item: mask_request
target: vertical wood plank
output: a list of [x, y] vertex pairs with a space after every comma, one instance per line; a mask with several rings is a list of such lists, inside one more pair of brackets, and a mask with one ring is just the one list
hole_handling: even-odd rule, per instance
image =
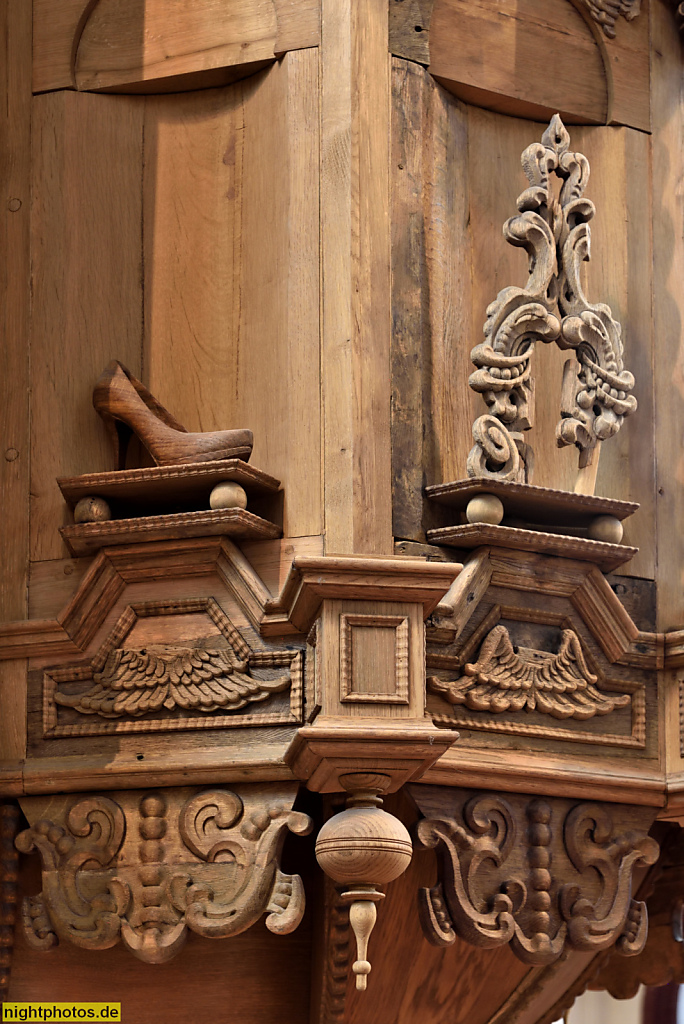
[[430, 121], [426, 141], [426, 164], [429, 174], [426, 184], [426, 223], [430, 302], [431, 378], [430, 394], [432, 415], [427, 484], [463, 478], [468, 453], [472, 445], [472, 427], [480, 399], [467, 385], [471, 371], [470, 350], [479, 341], [480, 319], [479, 310], [473, 310], [473, 287], [468, 108], [434, 83], [429, 96]]
[[243, 426], [234, 421], [237, 390], [237, 356], [231, 354], [239, 333], [240, 301], [239, 259], [242, 245], [242, 171], [244, 136], [243, 85], [228, 88], [148, 97], [145, 112], [144, 205], [145, 328], [144, 370], [146, 382], [157, 397], [191, 431]]
[[424, 141], [428, 130], [426, 99], [429, 92], [424, 69], [409, 61], [392, 58], [392, 145], [391, 149], [392, 289], [391, 403], [393, 534], [395, 538], [423, 540], [426, 433], [430, 431], [430, 412], [426, 405], [425, 392], [430, 380], [429, 349], [429, 291], [426, 273], [426, 251], [424, 200]]
[[0, 666], [0, 771], [3, 762], [14, 765], [24, 760], [26, 753], [27, 662], [24, 660], [4, 661]]
[[0, 347], [0, 379], [2, 390], [0, 405], [0, 507], [3, 511], [3, 528], [0, 532], [0, 621], [24, 618], [26, 614], [28, 555], [28, 499], [30, 463], [29, 426], [29, 408], [30, 208], [31, 58], [31, 4], [3, 0], [0, 4], [0, 97], [0, 192], [2, 207], [0, 211], [0, 311], [3, 343]]
[[[672, 6], [662, 0], [652, 0], [653, 238], [653, 326], [655, 343], [654, 386], [657, 404], [655, 417], [656, 471], [656, 515], [654, 527], [657, 549], [656, 629], [663, 631], [681, 628], [684, 617], [684, 455], [681, 441], [684, 424], [684, 296], [681, 289], [684, 276], [684, 204], [681, 187], [681, 167], [684, 150], [684, 84], [681, 61], [681, 41], [675, 29]], [[665, 770], [682, 771], [682, 759], [680, 751], [682, 726], [679, 704], [681, 671], [660, 673], [659, 690], [660, 733], [663, 738], [662, 749]]]
[[114, 449], [102, 423], [92, 407], [92, 386], [106, 364], [117, 357], [136, 374], [140, 372], [142, 333], [141, 201], [142, 151], [142, 115], [144, 99], [58, 92], [34, 98], [32, 245], [33, 275], [33, 308], [31, 374], [31, 559], [59, 558], [65, 553], [57, 529], [66, 519], [66, 508], [54, 478], [115, 468]]
[[314, 48], [290, 53], [265, 74], [262, 85], [246, 98], [243, 179], [242, 248], [238, 385], [238, 408], [241, 422], [255, 430], [254, 464], [284, 481], [284, 535], [296, 537], [322, 533], [321, 482], [318, 147], [318, 54]]
[[390, 67], [387, 8], [381, 0], [355, 5], [348, 0], [324, 0], [322, 7], [321, 213], [323, 288], [322, 374], [324, 395], [326, 551], [391, 552], [390, 376], [390, 301], [389, 162]]
[[145, 373], [152, 390], [190, 431], [249, 426], [254, 432], [253, 464], [281, 479], [285, 490], [284, 531], [292, 537], [321, 533], [318, 260], [318, 149], [317, 52], [311, 48], [286, 55], [279, 64], [245, 81], [220, 89], [148, 99], [145, 134]]
[[609, 305], [616, 320], [621, 323], [625, 366], [634, 374], [636, 381], [634, 393], [638, 401], [637, 413], [625, 419], [619, 433], [602, 446], [596, 489], [597, 494], [640, 502], [639, 513], [625, 522], [624, 543], [639, 547], [639, 553], [622, 571], [629, 576], [655, 577], [655, 448], [654, 441], [655, 419], [653, 388], [653, 318], [652, 297], [653, 281], [650, 265], [644, 263], [643, 254], [652, 250], [651, 197], [652, 188], [650, 140], [647, 135], [629, 128], [586, 129], [570, 127], [572, 146], [588, 156], [592, 171], [586, 194], [596, 205], [596, 214], [591, 223], [591, 259], [584, 268], [586, 294], [590, 302], [603, 302]]
[[684, 455], [681, 442], [684, 420], [684, 297], [682, 290], [684, 267], [683, 201], [681, 187], [681, 163], [684, 150], [684, 95], [679, 42], [670, 5], [661, 0], [653, 0], [652, 100], [653, 134], [653, 236], [654, 328], [657, 350], [654, 367], [657, 402], [656, 432], [657, 460], [657, 536], [658, 548], [657, 629], [662, 630], [679, 629], [684, 621], [684, 533], [681, 527], [684, 516]]

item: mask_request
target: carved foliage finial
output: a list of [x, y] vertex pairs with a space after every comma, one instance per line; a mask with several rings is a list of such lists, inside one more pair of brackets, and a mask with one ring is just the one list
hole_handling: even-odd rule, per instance
[[438, 945], [452, 944], [457, 934], [476, 945], [488, 948], [510, 942], [513, 952], [526, 963], [543, 964], [557, 960], [566, 948], [597, 952], [617, 942], [617, 950], [628, 956], [641, 951], [647, 935], [646, 905], [631, 899], [632, 871], [637, 864], [653, 864], [658, 856], [658, 845], [638, 829], [617, 833], [608, 805], [580, 804], [573, 807], [566, 802], [485, 794], [471, 797], [458, 817], [428, 818], [418, 823], [418, 839], [426, 847], [439, 847], [443, 859], [438, 886], [420, 891], [421, 918], [427, 939]]
[[278, 862], [285, 831], [306, 835], [313, 824], [307, 815], [291, 810], [293, 792], [281, 793], [277, 785], [262, 785], [240, 794], [231, 790], [216, 789], [187, 796], [187, 791], [170, 789], [143, 794], [124, 793], [117, 800], [100, 795], [85, 796], [72, 806], [66, 796], [56, 820], [40, 820], [17, 837], [16, 847], [24, 853], [39, 851], [43, 864], [43, 892], [24, 901], [24, 926], [31, 946], [45, 950], [63, 938], [83, 948], [108, 949], [120, 940], [138, 957], [149, 963], [164, 963], [176, 954], [185, 941], [188, 929], [206, 937], [217, 938], [242, 933], [266, 913], [266, 926], [277, 935], [295, 930], [304, 913], [304, 891], [300, 876], [283, 874]]
[[[633, 375], [623, 368], [621, 330], [607, 305], [589, 303], [580, 284], [580, 263], [589, 259], [590, 241], [589, 223], [596, 209], [583, 195], [589, 178], [589, 164], [584, 154], [571, 152], [569, 133], [556, 113], [539, 142], [526, 147], [521, 159], [529, 185], [517, 199], [518, 214], [504, 224], [504, 236], [510, 244], [526, 249], [529, 260], [529, 277], [525, 287], [505, 287], [488, 307], [484, 329], [485, 341], [472, 350], [471, 357], [477, 369], [470, 375], [470, 387], [482, 394], [489, 411], [473, 424], [474, 445], [468, 457], [467, 470], [469, 477], [487, 477], [525, 483], [532, 473], [532, 452], [523, 438], [533, 421], [531, 363], [535, 342], [556, 342], [561, 349], [573, 349], [576, 359], [569, 361], [563, 392], [561, 418], [556, 433], [558, 446], [574, 444], [584, 453], [617, 432], [624, 416], [636, 410]], [[552, 188], [552, 175], [561, 181], [558, 199]]]
[[581, 0], [584, 6], [592, 18], [602, 29], [605, 35], [612, 40], [616, 35], [615, 27], [618, 17], [623, 16], [627, 21], [631, 21], [639, 15], [641, 8], [641, 0]]

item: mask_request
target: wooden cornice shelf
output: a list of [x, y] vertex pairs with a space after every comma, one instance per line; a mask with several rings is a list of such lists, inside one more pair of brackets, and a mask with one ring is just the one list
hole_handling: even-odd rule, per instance
[[479, 523], [470, 523], [462, 525], [447, 527], [428, 531], [428, 541], [433, 544], [470, 550], [482, 547], [504, 548], [538, 553], [591, 562], [598, 566], [603, 572], [610, 572], [627, 562], [639, 552], [637, 548], [559, 534]]
[[245, 510], [232, 508], [115, 520], [62, 527], [60, 532], [70, 553], [75, 556], [90, 555], [105, 547], [138, 543], [198, 537], [223, 536], [246, 540], [278, 539], [282, 532], [279, 527]]
[[458, 563], [428, 562], [409, 558], [386, 558], [339, 556], [303, 556], [295, 559], [280, 596], [267, 605], [266, 612], [272, 616], [283, 613], [302, 631], [306, 631], [314, 620], [324, 598], [328, 599], [419, 602], [423, 607], [423, 617], [427, 617], [435, 608], [463, 567]]
[[480, 494], [493, 494], [502, 501], [506, 515], [514, 516], [533, 523], [560, 525], [587, 526], [597, 515], [610, 515], [621, 521], [629, 517], [639, 509], [638, 503], [560, 490], [528, 484], [512, 483], [486, 478], [469, 478], [461, 480], [429, 486], [425, 488], [426, 495], [430, 500], [453, 509], [457, 513], [464, 512], [470, 499]]
[[235, 482], [244, 488], [249, 497], [273, 494], [280, 489], [280, 481], [239, 459], [226, 459], [206, 463], [151, 467], [89, 474], [57, 480], [61, 492], [72, 509], [81, 498], [93, 495], [105, 498], [110, 502], [125, 502], [128, 508], [136, 506], [147, 509], [187, 506], [196, 508], [200, 505], [208, 506], [210, 492], [217, 483], [225, 481]]

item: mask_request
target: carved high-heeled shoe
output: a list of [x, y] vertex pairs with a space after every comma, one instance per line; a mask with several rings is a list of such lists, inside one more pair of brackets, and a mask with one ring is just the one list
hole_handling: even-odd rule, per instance
[[208, 462], [229, 458], [250, 459], [253, 443], [253, 434], [248, 428], [198, 433], [188, 432], [120, 362], [112, 361], [96, 382], [93, 392], [93, 405], [106, 424], [114, 443], [120, 469], [124, 468], [126, 445], [131, 433], [136, 435], [158, 465]]

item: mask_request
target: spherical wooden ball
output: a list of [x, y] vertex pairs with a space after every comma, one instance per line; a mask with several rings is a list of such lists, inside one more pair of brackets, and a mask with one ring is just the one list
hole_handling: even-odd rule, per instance
[[246, 509], [247, 505], [247, 494], [243, 487], [234, 482], [229, 481], [225, 481], [216, 485], [212, 490], [210, 496], [210, 505], [211, 509], [224, 509], [237, 508]]
[[504, 508], [500, 499], [495, 495], [485, 493], [474, 496], [468, 503], [466, 510], [466, 516], [469, 523], [484, 523], [494, 525], [500, 524], [504, 515]]
[[334, 881], [346, 884], [382, 884], [392, 881], [404, 872], [410, 863], [412, 852], [411, 839], [405, 827], [397, 818], [377, 807], [352, 807], [332, 817], [322, 828], [318, 836], [315, 851], [319, 865]]
[[609, 515], [600, 515], [593, 519], [590, 524], [587, 531], [589, 538], [597, 541], [618, 544], [622, 541], [623, 535], [623, 526], [621, 521], [614, 517]]
[[111, 510], [106, 500], [100, 497], [94, 496], [88, 496], [79, 500], [74, 509], [74, 520], [76, 524], [102, 522], [108, 521], [112, 519], [112, 515]]

